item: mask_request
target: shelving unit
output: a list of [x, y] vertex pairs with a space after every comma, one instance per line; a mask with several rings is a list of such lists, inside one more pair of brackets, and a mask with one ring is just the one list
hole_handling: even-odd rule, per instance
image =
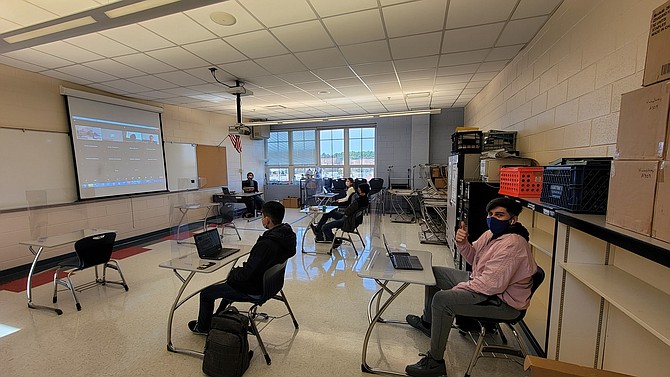
[[667, 316], [670, 311], [670, 244], [614, 227], [606, 224], [604, 216], [574, 214], [557, 210], [556, 242], [552, 286], [552, 296], [547, 357], [563, 361], [640, 376], [665, 376], [670, 365], [670, 321]]

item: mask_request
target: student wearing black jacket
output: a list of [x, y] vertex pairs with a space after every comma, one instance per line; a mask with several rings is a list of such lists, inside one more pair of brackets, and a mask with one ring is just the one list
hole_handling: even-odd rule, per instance
[[[355, 221], [353, 215], [360, 209], [368, 207], [369, 203], [367, 194], [369, 193], [370, 187], [368, 183], [359, 184], [357, 191], [358, 197], [345, 209], [344, 213], [332, 211], [323, 215], [317, 225], [309, 224], [316, 237], [316, 242], [332, 242], [334, 236], [332, 229], [337, 228], [341, 228], [345, 221]], [[334, 218], [334, 221], [329, 222], [327, 221]]]
[[218, 311], [225, 309], [231, 303], [238, 300], [245, 300], [262, 295], [263, 291], [263, 274], [271, 267], [277, 264], [282, 263], [296, 254], [296, 235], [289, 224], [282, 223], [285, 212], [284, 206], [278, 202], [272, 201], [263, 204], [261, 221], [266, 230], [258, 239], [252, 249], [246, 262], [230, 271], [226, 282], [211, 285], [201, 291], [198, 319], [190, 321], [188, 325], [189, 329], [195, 333], [200, 334], [208, 333], [214, 310], [215, 299], [222, 298]]

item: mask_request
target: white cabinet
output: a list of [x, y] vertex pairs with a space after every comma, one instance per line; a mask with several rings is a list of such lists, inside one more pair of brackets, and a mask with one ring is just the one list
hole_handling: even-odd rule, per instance
[[605, 224], [604, 216], [571, 214], [559, 211], [557, 216], [556, 243], [547, 357], [553, 359], [640, 376], [656, 376], [667, 375], [670, 365], [670, 244], [639, 235]]

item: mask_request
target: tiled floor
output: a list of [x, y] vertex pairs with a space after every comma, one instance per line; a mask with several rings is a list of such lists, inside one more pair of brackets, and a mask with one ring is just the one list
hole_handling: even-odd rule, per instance
[[[191, 356], [171, 353], [166, 350], [166, 332], [168, 312], [181, 283], [170, 270], [157, 267], [161, 263], [185, 252], [171, 240], [145, 246], [150, 250], [122, 259], [121, 264], [130, 288], [128, 292], [114, 286], [98, 287], [79, 293], [82, 311], [76, 311], [71, 295], [66, 292], [59, 294], [58, 306], [64, 313], [60, 316], [47, 312], [27, 309], [25, 292], [0, 291], [0, 337], [7, 326], [19, 330], [0, 338], [0, 376], [71, 375], [80, 376], [201, 376], [201, 359]], [[291, 223], [299, 238], [297, 255], [288, 262], [284, 291], [301, 326], [295, 332], [289, 316], [275, 319], [261, 332], [273, 362], [266, 365], [254, 338], [250, 337], [250, 344], [256, 353], [245, 376], [367, 376], [361, 370], [361, 348], [367, 325], [367, 303], [376, 289], [374, 281], [360, 279], [356, 273], [357, 266], [363, 263], [370, 250], [368, 217], [361, 227], [368, 246], [358, 259], [349, 245], [331, 256], [300, 254], [300, 241], [308, 221], [295, 210], [288, 210], [285, 221]], [[372, 366], [402, 371], [405, 365], [419, 360], [418, 353], [428, 351], [429, 339], [409, 326], [380, 324], [373, 333], [367, 359]], [[430, 250], [435, 265], [452, 265], [450, 254], [445, 246], [419, 244], [417, 225], [390, 223], [385, 215], [384, 232], [392, 243], [405, 243], [409, 249]], [[173, 332], [174, 346], [202, 350], [204, 337], [191, 334], [185, 324], [196, 317], [197, 300], [193, 298], [176, 311]], [[452, 334], [445, 356], [449, 376], [463, 376], [474, 346], [469, 337]], [[423, 287], [409, 286], [393, 304], [384, 317], [388, 319], [401, 319], [408, 313], [420, 313], [423, 297]], [[475, 367], [474, 376], [524, 376], [520, 361], [485, 358]], [[224, 243], [252, 245], [262, 231], [260, 221], [251, 222], [236, 219], [243, 241], [234, 236], [225, 236]], [[197, 274], [188, 288], [194, 289], [225, 278], [228, 268], [211, 275]], [[51, 304], [52, 284], [46, 284], [32, 290], [35, 303]], [[272, 302], [263, 306], [263, 311], [278, 317], [286, 313], [282, 303]], [[307, 233], [305, 249], [327, 251], [328, 245], [314, 244], [312, 233]], [[86, 282], [94, 276], [92, 269], [75, 276], [75, 282]]]

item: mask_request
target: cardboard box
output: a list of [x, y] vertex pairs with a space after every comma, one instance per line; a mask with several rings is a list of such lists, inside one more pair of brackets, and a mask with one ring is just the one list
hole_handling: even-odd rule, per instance
[[533, 377], [632, 377], [631, 375], [614, 372], [600, 369], [596, 369], [559, 361], [532, 356], [526, 356], [524, 363], [524, 370], [530, 370], [530, 376]]
[[300, 199], [296, 197], [288, 197], [283, 199], [282, 204], [287, 208], [300, 208]]
[[615, 225], [650, 237], [651, 231], [659, 161], [632, 161], [614, 160], [611, 168], [606, 220], [608, 224]]
[[670, 0], [654, 10], [652, 14], [650, 25], [650, 30], [647, 47], [645, 67], [643, 81], [643, 85], [647, 86], [670, 78], [670, 49], [667, 47], [670, 46]]
[[500, 158], [496, 159], [484, 159], [480, 160], [480, 172], [483, 181], [488, 182], [500, 182], [500, 168], [507, 166], [531, 166], [532, 164], [531, 159], [519, 158]]
[[668, 113], [670, 106], [670, 81], [668, 82], [660, 83], [623, 94], [622, 97], [616, 147], [615, 158], [620, 159], [649, 160], [660, 160], [664, 159], [668, 143], [667, 138], [669, 118]]
[[665, 242], [670, 242], [670, 161], [662, 161], [658, 171], [652, 228], [652, 237]]

